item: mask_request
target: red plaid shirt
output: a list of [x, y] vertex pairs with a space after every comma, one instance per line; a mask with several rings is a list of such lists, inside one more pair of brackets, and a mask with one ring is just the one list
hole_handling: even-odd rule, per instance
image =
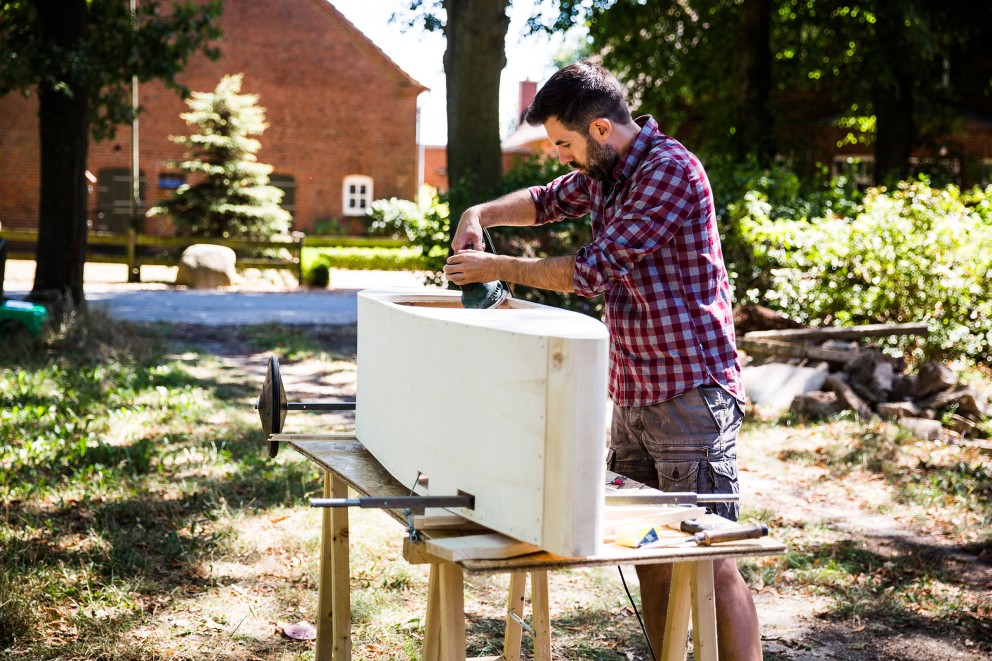
[[718, 234], [712, 191], [700, 161], [676, 140], [661, 133], [655, 120], [648, 115], [636, 121], [643, 127], [615, 170], [611, 188], [576, 171], [529, 190], [537, 208], [537, 224], [590, 214], [593, 240], [578, 251], [573, 281], [575, 293], [589, 297], [604, 293], [607, 325], [610, 332], [610, 394], [616, 405], [644, 406], [667, 400], [701, 385], [719, 384], [742, 402], [744, 397], [733, 322], [731, 291]]

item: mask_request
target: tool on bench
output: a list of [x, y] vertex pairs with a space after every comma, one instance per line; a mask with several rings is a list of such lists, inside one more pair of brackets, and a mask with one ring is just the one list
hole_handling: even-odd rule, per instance
[[[464, 308], [473, 309], [491, 309], [499, 306], [510, 296], [508, 286], [501, 281], [497, 280], [484, 283], [470, 283], [462, 286], [461, 302]], [[487, 230], [483, 229], [485, 237], [484, 250], [495, 254], [492, 241]]]
[[714, 544], [751, 539], [758, 539], [768, 535], [769, 531], [767, 525], [758, 523], [734, 527], [709, 530], [704, 530], [684, 539], [675, 541], [656, 542], [645, 545], [640, 548], [653, 548], [675, 546], [693, 543], [698, 546], [710, 546]]
[[270, 356], [268, 363], [267, 372], [258, 401], [255, 407], [259, 412], [263, 431], [266, 437], [269, 448], [269, 455], [272, 459], [278, 455], [279, 441], [270, 440], [272, 435], [281, 433], [287, 412], [291, 410], [310, 411], [340, 411], [355, 410], [357, 404], [353, 401], [323, 402], [288, 402], [280, 373], [279, 362], [275, 356]]

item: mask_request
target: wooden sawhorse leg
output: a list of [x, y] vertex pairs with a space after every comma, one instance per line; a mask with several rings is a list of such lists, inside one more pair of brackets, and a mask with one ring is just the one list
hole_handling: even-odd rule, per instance
[[464, 578], [461, 568], [450, 562], [433, 562], [430, 568], [425, 636], [423, 657], [424, 661], [464, 661], [466, 652], [465, 620], [464, 611]]
[[[464, 661], [466, 657], [466, 641], [464, 603], [464, 574], [458, 566], [450, 562], [432, 562], [430, 571], [424, 647], [423, 656], [424, 661]], [[534, 661], [551, 661], [550, 626], [547, 571], [534, 571], [530, 573], [532, 588], [532, 618], [534, 633]], [[507, 661], [519, 661], [522, 633], [522, 616], [527, 573], [511, 573], [503, 658]]]
[[713, 560], [698, 560], [698, 561], [674, 563], [661, 659], [665, 661], [685, 661], [687, 651], [690, 610], [692, 617], [694, 656], [695, 661], [718, 661]]
[[[315, 661], [351, 661], [350, 559], [349, 554], [349, 530], [348, 507], [335, 508], [324, 508], [322, 514], [322, 534], [316, 646]], [[337, 476], [325, 470], [323, 494], [325, 498], [347, 498], [348, 485]]]
[[[530, 576], [531, 580], [533, 644], [535, 661], [551, 661], [549, 602], [547, 571], [531, 571]], [[521, 657], [521, 644], [523, 627], [522, 620], [527, 573], [518, 572], [510, 574], [510, 581], [503, 657], [504, 661], [519, 661]]]

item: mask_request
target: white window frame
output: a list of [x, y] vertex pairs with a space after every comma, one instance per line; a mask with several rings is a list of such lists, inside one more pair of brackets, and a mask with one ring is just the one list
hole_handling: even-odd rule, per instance
[[849, 176], [851, 169], [856, 169], [851, 181], [858, 186], [870, 186], [873, 182], [874, 164], [875, 160], [873, 155], [863, 154], [847, 154], [843, 155], [835, 155], [833, 159], [832, 177]]
[[373, 178], [366, 175], [348, 175], [343, 179], [342, 194], [342, 215], [347, 216], [365, 216], [370, 207], [373, 197]]

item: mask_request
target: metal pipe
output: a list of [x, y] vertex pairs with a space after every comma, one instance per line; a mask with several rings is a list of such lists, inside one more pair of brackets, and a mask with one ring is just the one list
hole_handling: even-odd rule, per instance
[[614, 494], [606, 494], [606, 506], [639, 505], [695, 505], [701, 503], [730, 502], [739, 502], [739, 494], [699, 494], [692, 492], [648, 492], [640, 493], [632, 490], [628, 493], [621, 492]]

